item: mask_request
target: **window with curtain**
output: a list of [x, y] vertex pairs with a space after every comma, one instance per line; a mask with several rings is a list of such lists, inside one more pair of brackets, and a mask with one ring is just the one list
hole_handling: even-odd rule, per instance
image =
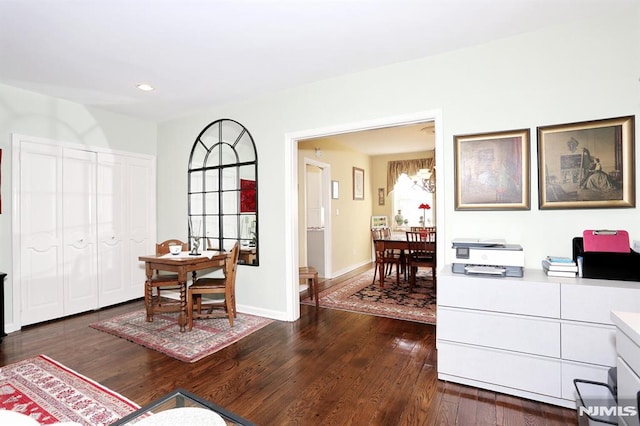
[[404, 174], [411, 177], [417, 175], [420, 169], [430, 169], [434, 166], [434, 162], [433, 158], [422, 158], [420, 159], [401, 160], [393, 161], [389, 161], [387, 164], [387, 186], [386, 190], [388, 195], [394, 188], [396, 183], [401, 175]]
[[[398, 178], [395, 184], [392, 192], [393, 208], [393, 227], [399, 227], [395, 219], [399, 211], [405, 222], [402, 226], [410, 227], [413, 226], [431, 226], [435, 223], [433, 219], [434, 210], [433, 207], [433, 193], [429, 193], [420, 186], [415, 184], [416, 176], [409, 177], [407, 174], [403, 173]], [[418, 207], [424, 203], [429, 204], [432, 208], [424, 211]]]

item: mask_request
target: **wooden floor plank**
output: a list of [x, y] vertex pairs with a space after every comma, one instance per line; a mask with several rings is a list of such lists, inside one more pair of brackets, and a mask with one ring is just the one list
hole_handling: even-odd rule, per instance
[[[142, 405], [179, 387], [189, 390], [261, 425], [366, 425], [404, 425], [465, 424], [473, 418], [478, 425], [575, 425], [576, 411], [437, 380], [436, 328], [432, 325], [396, 320], [305, 305], [300, 305], [301, 317], [297, 322], [275, 321], [240, 341], [196, 363], [185, 363], [123, 339], [89, 328], [91, 323], [141, 309], [141, 300], [56, 321], [30, 326], [6, 336], [0, 347], [0, 366], [43, 354], [54, 359]], [[338, 283], [335, 279], [325, 285]]]

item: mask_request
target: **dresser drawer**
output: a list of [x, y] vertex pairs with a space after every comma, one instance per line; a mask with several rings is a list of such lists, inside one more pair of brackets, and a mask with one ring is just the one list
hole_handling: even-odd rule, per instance
[[588, 285], [582, 284], [561, 284], [561, 296], [562, 300], [561, 309], [561, 314], [563, 319], [582, 321], [613, 325], [611, 318], [611, 311], [640, 312], [640, 286], [630, 288], [611, 286]]
[[556, 359], [486, 348], [474, 347], [461, 344], [439, 341], [438, 348], [438, 373], [450, 375], [531, 392], [553, 397], [559, 398], [561, 394], [561, 361]]
[[560, 354], [560, 323], [556, 320], [505, 314], [501, 314], [483, 311], [472, 311], [441, 307], [438, 310], [438, 324], [446, 324], [446, 326], [438, 326], [437, 333], [437, 338], [443, 340], [528, 353], [559, 358]]
[[618, 356], [624, 359], [629, 366], [635, 373], [635, 374], [640, 376], [640, 347], [624, 333], [618, 329], [616, 333], [616, 343]]
[[564, 323], [561, 326], [562, 358], [569, 360], [584, 362], [606, 366], [615, 366], [616, 360], [616, 327], [596, 324]]
[[596, 365], [569, 361], [562, 361], [562, 376], [561, 380], [562, 392], [562, 399], [576, 400], [576, 389], [573, 380], [576, 379], [588, 380], [601, 383], [608, 383], [608, 372], [610, 367]]
[[525, 281], [521, 278], [513, 278], [507, 277], [499, 278], [477, 277], [464, 275], [450, 276], [445, 275], [438, 279], [438, 306], [446, 306], [536, 316], [554, 318], [559, 318], [560, 312], [560, 284], [552, 282]]

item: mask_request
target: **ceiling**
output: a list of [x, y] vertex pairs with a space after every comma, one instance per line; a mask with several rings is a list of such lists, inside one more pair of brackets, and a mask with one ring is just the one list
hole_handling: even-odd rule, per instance
[[[399, 62], [421, 58], [573, 20], [597, 15], [618, 8], [637, 4], [635, 0], [258, 0], [0, 0], [0, 83], [132, 116], [159, 122], [207, 108], [246, 100], [303, 84]], [[155, 91], [143, 92], [135, 87], [141, 81], [154, 85]]]
[[[319, 139], [329, 140], [343, 144], [356, 151], [364, 153], [371, 156], [393, 154], [408, 153], [435, 150], [435, 132], [434, 121], [414, 124], [390, 127], [352, 132], [324, 137]], [[307, 141], [312, 141], [315, 139], [311, 139]]]

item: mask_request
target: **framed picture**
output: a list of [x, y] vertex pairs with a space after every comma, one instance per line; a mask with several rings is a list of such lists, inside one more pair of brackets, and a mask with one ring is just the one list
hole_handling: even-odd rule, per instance
[[332, 181], [331, 182], [331, 198], [334, 199], [339, 199], [339, 182], [334, 180]]
[[538, 127], [539, 209], [611, 208], [622, 207], [635, 207], [634, 134], [635, 125], [633, 116]]
[[364, 170], [353, 166], [353, 200], [364, 200]]
[[455, 166], [455, 210], [530, 210], [530, 129], [525, 129], [489, 133], [462, 135], [454, 136]]
[[378, 205], [383, 206], [381, 205], [385, 205], [385, 188], [378, 188]]

